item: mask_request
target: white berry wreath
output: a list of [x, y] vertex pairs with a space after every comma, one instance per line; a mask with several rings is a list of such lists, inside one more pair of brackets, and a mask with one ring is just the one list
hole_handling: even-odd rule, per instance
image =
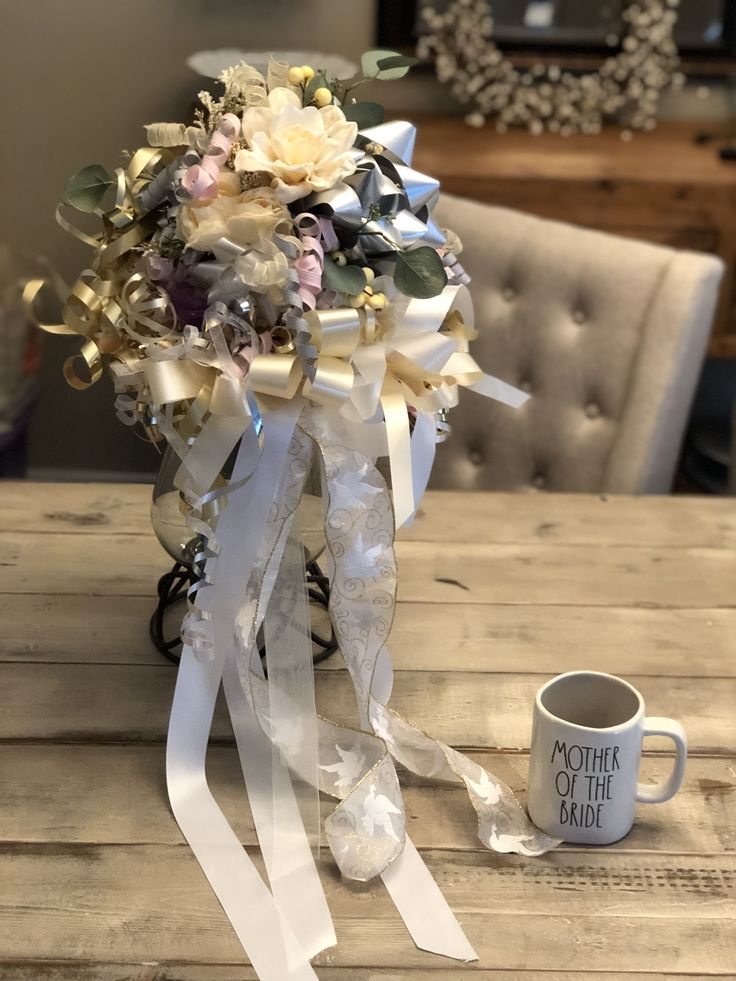
[[418, 42], [418, 54], [423, 58], [433, 58], [439, 80], [448, 84], [458, 101], [472, 106], [465, 119], [470, 125], [482, 126], [490, 116], [501, 133], [511, 126], [524, 126], [534, 133], [549, 132], [597, 134], [607, 120], [617, 120], [629, 131], [654, 129], [660, 94], [672, 85], [681, 86], [685, 79], [677, 70], [679, 59], [673, 33], [679, 0], [641, 0], [625, 4], [623, 16], [626, 27], [617, 52], [605, 58], [597, 70], [576, 75], [557, 66], [539, 63], [526, 70], [516, 68], [492, 40], [494, 25], [491, 3], [486, 0], [452, 0], [442, 12], [429, 4], [422, 13], [428, 29]]

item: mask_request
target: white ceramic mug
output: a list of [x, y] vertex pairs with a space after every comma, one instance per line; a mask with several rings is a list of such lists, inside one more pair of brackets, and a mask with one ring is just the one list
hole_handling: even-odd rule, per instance
[[[643, 699], [638, 691], [621, 678], [597, 672], [575, 671], [557, 676], [538, 690], [534, 708], [528, 795], [528, 808], [531, 819], [543, 832], [570, 842], [589, 844], [608, 844], [625, 836], [633, 826], [636, 802], [659, 803], [671, 799], [682, 783], [687, 753], [687, 741], [684, 729], [678, 722], [665, 718], [645, 717]], [[676, 754], [673, 771], [668, 779], [659, 784], [647, 785], [637, 782], [643, 737], [652, 735], [667, 736], [675, 743]]]

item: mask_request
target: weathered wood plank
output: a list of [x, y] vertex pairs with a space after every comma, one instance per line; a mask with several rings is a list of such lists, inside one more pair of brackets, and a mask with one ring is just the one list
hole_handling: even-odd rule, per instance
[[[733, 585], [736, 580], [736, 550], [695, 548], [682, 549], [594, 545], [466, 545], [456, 548], [434, 543], [406, 542], [398, 544], [399, 574], [399, 596], [402, 600], [440, 604], [481, 603], [613, 606], [736, 607]], [[159, 576], [170, 567], [170, 560], [152, 536], [98, 535], [80, 540], [82, 544], [70, 548], [70, 536], [52, 535], [43, 539], [43, 549], [36, 546], [34, 536], [0, 533], [0, 592], [151, 596]]]
[[[165, 737], [175, 677], [175, 666], [0, 664], [0, 739], [145, 742], [160, 741]], [[400, 671], [396, 676], [391, 705], [404, 716], [449, 744], [482, 748], [520, 749], [529, 745], [533, 696], [546, 676], [484, 673]], [[691, 752], [709, 755], [736, 754], [736, 730], [733, 725], [733, 707], [736, 702], [736, 679], [701, 679], [695, 683], [685, 678], [631, 676], [631, 681], [642, 691], [650, 715], [675, 714], [689, 732]], [[339, 723], [355, 724], [355, 699], [346, 671], [323, 671], [317, 682], [317, 704], [321, 712]], [[230, 729], [222, 711], [216, 713], [212, 735], [217, 742], [230, 737]], [[668, 743], [653, 739], [649, 748], [669, 747]]]
[[[441, 605], [399, 602], [389, 645], [396, 665], [400, 670], [438, 670], [458, 668], [468, 672], [512, 669], [516, 673], [559, 673], [573, 664], [580, 668], [641, 675], [666, 673], [672, 676], [736, 676], [736, 609], [663, 609], [566, 607], [560, 606], [456, 605], [449, 611]], [[106, 664], [162, 664], [162, 658], [148, 637], [148, 622], [155, 605], [155, 597], [0, 595], [0, 661], [79, 662]], [[175, 636], [184, 606], [170, 612], [170, 636]], [[321, 666], [334, 671], [343, 667], [342, 659], [337, 655]]]
[[[542, 969], [551, 964], [583, 971], [639, 970], [645, 948], [648, 971], [736, 971], [736, 951], [733, 944], [736, 857], [629, 855], [598, 852], [577, 853], [558, 851], [534, 861], [511, 856], [433, 852], [426, 855], [427, 863], [479, 953], [479, 968]], [[9, 960], [34, 957], [125, 960], [133, 938], [138, 959], [242, 963], [240, 947], [192, 854], [184, 847], [144, 846], [99, 847], [63, 845], [0, 846], [0, 957]], [[380, 883], [357, 889], [343, 882], [326, 861], [321, 874], [336, 926], [338, 946], [317, 957], [318, 965], [436, 968], [437, 958], [415, 949]]]
[[[729, 498], [645, 497], [554, 494], [550, 495], [428, 491], [414, 524], [400, 533], [406, 540], [465, 543], [541, 543], [636, 545], [683, 547], [734, 547], [736, 543], [736, 503]], [[150, 534], [151, 486], [138, 484], [51, 484], [4, 482], [0, 489], [0, 531], [52, 534]]]
[[[521, 545], [464, 545], [454, 549], [441, 544], [405, 542], [399, 545], [399, 595], [402, 599], [434, 603], [456, 603], [489, 602], [527, 605], [537, 603], [600, 606], [665, 606], [688, 607], [735, 605], [733, 584], [736, 579], [736, 552], [719, 549], [659, 549], [644, 547]], [[447, 584], [444, 580], [452, 580], [460, 585]]]
[[[156, 606], [155, 583], [151, 582], [151, 595], [146, 597], [13, 594], [0, 594], [0, 661], [70, 662], [160, 664], [163, 659], [152, 643], [148, 630], [149, 620]], [[177, 635], [176, 612], [172, 609], [172, 636]], [[186, 607], [183, 603], [178, 612], [179, 623]]]
[[[72, 962], [67, 964], [39, 961], [20, 964], [0, 963], [0, 975], [4, 981], [259, 981], [252, 968], [210, 964], [202, 965], [125, 963], [117, 964]], [[472, 970], [473, 981], [550, 981], [587, 981], [591, 976], [590, 972], [569, 971], [485, 970], [474, 967], [417, 969], [364, 967], [336, 968], [319, 966], [320, 981], [428, 981], [467, 981], [468, 971]], [[733, 976], [724, 974], [641, 973], [637, 971], [632, 973], [595, 972], [595, 981], [711, 981], [715, 977], [733, 980]]]
[[[0, 745], [0, 841], [117, 844], [178, 844], [183, 840], [166, 801], [164, 746]], [[610, 847], [612, 851], [642, 851], [684, 853], [711, 853], [736, 850], [736, 758], [692, 758], [689, 762], [684, 785], [674, 799], [656, 807], [639, 806], [635, 828], [624, 840]], [[463, 788], [425, 781], [406, 773], [401, 776], [408, 821], [415, 844], [421, 848], [481, 851], [472, 810]], [[208, 778], [215, 795], [243, 843], [252, 846], [257, 843], [244, 792], [238, 758], [234, 747], [212, 746], [208, 758]], [[523, 800], [527, 783], [528, 756], [475, 751], [471, 756], [509, 785]], [[669, 770], [669, 760], [656, 756], [643, 759], [641, 775], [643, 781], [661, 781]], [[334, 808], [334, 802], [323, 800], [323, 818]]]
[[411, 527], [400, 532], [400, 537], [405, 540], [463, 544], [519, 544], [547, 543], [723, 548], [736, 546], [736, 503], [733, 499], [672, 496], [656, 498], [602, 495], [481, 493], [429, 491], [424, 497], [417, 518]]
[[[399, 601], [389, 645], [396, 666], [403, 670], [511, 671], [521, 673], [560, 673], [575, 668], [639, 675], [655, 674], [706, 676], [733, 676], [736, 672], [736, 609], [645, 609], [621, 607], [596, 608], [577, 606], [457, 604], [451, 607]], [[340, 665], [339, 658], [325, 664]]]
[[[144, 964], [135, 963], [115, 964], [74, 962], [66, 964], [37, 961], [20, 964], [0, 963], [0, 976], [5, 981], [259, 981], [252, 968], [220, 965]], [[497, 970], [487, 971], [473, 967], [420, 969], [363, 967], [335, 968], [319, 966], [320, 981], [428, 981], [467, 981], [468, 971], [472, 970], [473, 981], [550, 981], [588, 981], [591, 972], [567, 971], [555, 971]], [[639, 973], [595, 972], [595, 981], [711, 981], [715, 977], [733, 980], [732, 976], [723, 974]]]
[[99, 534], [151, 534], [150, 515], [152, 486], [143, 484], [79, 483], [43, 483], [18, 481], [4, 483], [0, 487], [0, 531], [83, 536]]

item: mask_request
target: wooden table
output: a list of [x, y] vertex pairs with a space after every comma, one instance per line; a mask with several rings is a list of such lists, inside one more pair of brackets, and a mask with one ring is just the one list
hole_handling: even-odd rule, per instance
[[[328, 981], [451, 981], [472, 975], [490, 981], [612, 980], [736, 975], [736, 932], [734, 923], [736, 778], [736, 501], [726, 500], [431, 494], [412, 530], [402, 536], [400, 602], [392, 648], [397, 669], [393, 704], [402, 713], [483, 762], [518, 790], [525, 788], [533, 691], [551, 674], [576, 667], [620, 672], [642, 690], [650, 713], [677, 716], [690, 733], [691, 755], [683, 790], [668, 804], [639, 808], [638, 824], [626, 839], [607, 849], [564, 847], [538, 860], [489, 853], [476, 842], [474, 816], [463, 791], [407, 777], [405, 796], [411, 833], [481, 957], [469, 968], [415, 950], [380, 883], [354, 890], [340, 880], [326, 855], [323, 876], [340, 944], [317, 959], [317, 974]], [[36, 485], [0, 484], [0, 977], [5, 981], [238, 981], [253, 978], [231, 929], [168, 810], [164, 779], [164, 740], [176, 669], [153, 650], [146, 633], [157, 578], [169, 564], [148, 526], [149, 487], [107, 485]], [[255, 844], [228, 726], [218, 714], [209, 764], [213, 789], [247, 847]], [[350, 720], [353, 698], [337, 659], [318, 671], [318, 696], [333, 718]], [[661, 777], [671, 763], [652, 740], [642, 768], [646, 779]]]

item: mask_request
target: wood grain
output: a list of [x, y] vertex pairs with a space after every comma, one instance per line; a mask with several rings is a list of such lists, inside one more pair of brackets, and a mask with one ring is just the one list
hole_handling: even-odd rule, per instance
[[[555, 674], [567, 670], [571, 663], [585, 669], [608, 671], [614, 663], [619, 674], [711, 677], [736, 675], [736, 609], [657, 609], [621, 607], [594, 608], [583, 606], [512, 605], [475, 603], [453, 605], [450, 615], [445, 606], [399, 601], [389, 646], [396, 666], [402, 670], [442, 670], [451, 666], [469, 672], [489, 670]], [[148, 623], [155, 605], [154, 597], [0, 594], [0, 661], [162, 665], [162, 657], [149, 639]], [[168, 636], [176, 636], [184, 607], [171, 609]], [[321, 665], [325, 670], [340, 670], [344, 665], [339, 655]], [[315, 623], [326, 624], [318, 611], [314, 611]]]
[[[736, 582], [736, 550], [705, 548], [608, 547], [604, 545], [464, 545], [451, 549], [439, 543], [401, 542], [397, 546], [400, 600], [444, 604], [488, 602], [524, 605], [530, 604], [607, 606], [732, 607], [736, 604], [732, 583]], [[33, 546], [33, 537], [3, 532], [0, 536], [0, 592], [139, 596], [153, 594], [157, 578], [170, 567], [170, 560], [152, 537], [102, 534], [85, 539], [86, 546], [69, 548], [70, 536], [54, 535], [44, 538], [42, 550]]]
[[[175, 666], [4, 664], [0, 689], [0, 739], [124, 742], [161, 742], [165, 737], [175, 679]], [[486, 673], [397, 671], [391, 705], [402, 715], [451, 745], [479, 748], [527, 749], [529, 745], [533, 695], [546, 676]], [[736, 730], [732, 724], [736, 693], [736, 679], [701, 679], [695, 685], [690, 679], [631, 675], [629, 680], [642, 691], [650, 715], [676, 715], [690, 734], [690, 753], [729, 755], [736, 754]], [[346, 671], [323, 671], [316, 686], [318, 710], [337, 723], [355, 724], [355, 697]], [[229, 740], [232, 734], [221, 703], [214, 719], [213, 738], [217, 741]], [[671, 748], [666, 740], [652, 739], [646, 744], [652, 749]]]
[[143, 484], [77, 483], [34, 483], [23, 481], [8, 481], [0, 485], [0, 531], [47, 535], [54, 534], [65, 534], [77, 537], [107, 533], [118, 533], [151, 535], [150, 514], [152, 486]]
[[[649, 713], [676, 715], [690, 732], [691, 754], [682, 791], [667, 804], [640, 808], [628, 838], [607, 849], [561, 848], [537, 861], [487, 852], [477, 841], [473, 816], [464, 791], [402, 774], [410, 831], [480, 955], [480, 963], [464, 968], [415, 949], [380, 884], [356, 888], [341, 882], [328, 855], [321, 870], [340, 943], [318, 959], [317, 974], [328, 981], [457, 981], [471, 973], [485, 981], [609, 981], [728, 977], [736, 973], [734, 886], [736, 878], [736, 733], [732, 723], [736, 692], [736, 606], [733, 599], [736, 502], [430, 494], [425, 509], [399, 547], [402, 583], [392, 647], [397, 668], [393, 706], [444, 740], [465, 748], [522, 796], [527, 777], [531, 701], [537, 687], [548, 675], [576, 666], [624, 672], [644, 694]], [[257, 981], [171, 815], [166, 796], [162, 754], [176, 670], [154, 651], [146, 634], [156, 579], [169, 562], [148, 529], [148, 487], [0, 485], [0, 977], [5, 981]], [[209, 780], [243, 842], [259, 862], [229, 725], [219, 709], [208, 759]], [[354, 721], [354, 697], [336, 660], [320, 669], [317, 681], [320, 708], [339, 721]], [[667, 743], [651, 740], [641, 764], [644, 780], [660, 779], [671, 766]]]
[[[654, 498], [598, 495], [526, 494], [520, 507], [518, 494], [430, 491], [423, 499], [418, 516], [410, 528], [400, 531], [401, 540], [485, 544], [536, 544], [543, 543], [627, 545], [730, 548], [736, 546], [736, 503], [730, 498], [710, 498], [705, 509], [702, 499], [680, 496]], [[0, 483], [0, 531], [11, 533], [89, 535], [114, 534], [153, 536], [150, 527], [151, 486], [138, 484], [42, 484], [22, 482]]]
[[[183, 840], [168, 806], [165, 786], [163, 746], [44, 745], [0, 745], [0, 783], [5, 789], [0, 801], [0, 841], [9, 843], [180, 844]], [[689, 761], [684, 786], [672, 801], [654, 807], [640, 806], [633, 832], [611, 848], [616, 851], [714, 853], [736, 850], [736, 758], [694, 758]], [[418, 848], [482, 851], [468, 800], [463, 788], [434, 783], [405, 773], [401, 776], [409, 828]], [[214, 746], [208, 754], [208, 778], [214, 794], [244, 844], [253, 846], [257, 843], [244, 792], [238, 757], [233, 747]], [[527, 782], [528, 756], [473, 751], [472, 757], [506, 783], [523, 799]], [[661, 781], [669, 771], [669, 760], [656, 756], [643, 758], [641, 780]], [[323, 816], [331, 812], [335, 803], [327, 798], [322, 803]]]
[[[3, 981], [259, 981], [252, 968], [238, 965], [162, 963], [149, 964], [129, 963], [122, 964], [84, 963], [76, 960], [67, 964], [45, 961], [17, 963], [0, 962], [0, 970]], [[473, 981], [561, 981], [589, 981], [591, 974], [587, 971], [556, 971], [498, 970], [488, 971], [474, 967], [450, 968], [436, 967], [419, 969], [364, 967], [336, 968], [320, 966], [318, 975], [322, 981], [429, 981], [467, 981], [468, 971], [472, 970]], [[595, 981], [712, 981], [714, 974], [660, 972], [654, 973], [637, 971], [630, 973], [595, 972]], [[734, 980], [734, 976], [719, 973], [719, 977]]]
[[[554, 852], [533, 863], [516, 856], [438, 851], [425, 854], [430, 870], [459, 917], [486, 968], [541, 969], [550, 964], [590, 971], [634, 970], [641, 965], [641, 950], [645, 945], [649, 970], [736, 971], [736, 953], [724, 927], [733, 926], [736, 856], [689, 856]], [[125, 960], [133, 937], [140, 960], [243, 962], [241, 949], [191, 852], [186, 847], [144, 846], [100, 847], [65, 843], [0, 848], [0, 959], [20, 959], [44, 948], [60, 958]], [[356, 890], [341, 880], [327, 860], [320, 871], [335, 922], [339, 946], [318, 956], [316, 964], [433, 967], [436, 958], [414, 948], [379, 882]]]

